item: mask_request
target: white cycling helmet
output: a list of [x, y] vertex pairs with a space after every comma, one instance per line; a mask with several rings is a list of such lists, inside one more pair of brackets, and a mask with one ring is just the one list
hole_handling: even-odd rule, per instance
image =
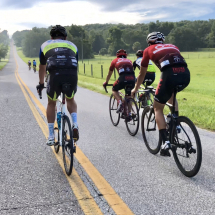
[[147, 40], [148, 45], [162, 43], [162, 45], [165, 41], [165, 37], [163, 33], [159, 32], [154, 32], [150, 33], [147, 37], [146, 42]]

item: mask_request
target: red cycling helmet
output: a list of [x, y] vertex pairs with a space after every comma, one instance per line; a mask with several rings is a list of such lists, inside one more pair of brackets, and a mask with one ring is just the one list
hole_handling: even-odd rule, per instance
[[127, 53], [126, 50], [122, 49], [121, 49], [116, 52], [116, 56], [119, 57], [123, 56], [127, 57]]

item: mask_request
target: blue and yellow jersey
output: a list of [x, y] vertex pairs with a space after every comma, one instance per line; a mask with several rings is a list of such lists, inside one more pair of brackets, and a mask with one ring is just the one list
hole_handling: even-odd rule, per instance
[[[140, 58], [136, 58], [138, 59], [134, 61], [133, 64], [133, 69], [135, 70], [137, 66], [140, 70], [141, 65], [142, 57], [138, 57]], [[147, 72], [156, 72], [156, 70], [154, 65], [151, 60], [149, 60]]]
[[51, 73], [52, 71], [63, 70], [67, 70], [76, 71], [77, 73], [78, 57], [78, 51], [77, 46], [73, 43], [69, 41], [60, 39], [52, 39], [54, 40], [49, 40], [43, 43], [40, 49], [39, 59], [41, 65], [47, 65], [47, 70]]

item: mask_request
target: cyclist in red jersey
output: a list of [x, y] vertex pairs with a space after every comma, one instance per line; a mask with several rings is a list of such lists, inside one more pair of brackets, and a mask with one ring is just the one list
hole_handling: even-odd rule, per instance
[[119, 74], [119, 78], [118, 79], [113, 85], [112, 92], [114, 96], [118, 103], [117, 113], [121, 112], [123, 107], [123, 104], [121, 98], [118, 91], [125, 88], [126, 85], [130, 85], [132, 86], [130, 90], [128, 88], [126, 94], [128, 96], [132, 95], [131, 94], [131, 90], [135, 85], [135, 77], [133, 69], [133, 64], [131, 60], [127, 59], [127, 54], [125, 50], [121, 49], [116, 52], [117, 59], [116, 57], [111, 63], [108, 74], [106, 80], [103, 84], [104, 88], [107, 85], [115, 68], [116, 68]]
[[[183, 88], [181, 90], [187, 87], [190, 81], [190, 73], [187, 67], [187, 65], [184, 59], [181, 55], [178, 47], [172, 44], [164, 44], [165, 38], [163, 34], [159, 32], [153, 32], [148, 35], [147, 40], [149, 47], [144, 50], [143, 57], [141, 64], [140, 72], [135, 87], [132, 91], [132, 96], [136, 92], [143, 81], [146, 73], [149, 60], [153, 61], [161, 71], [161, 76], [160, 81], [157, 87], [155, 95], [154, 108], [156, 121], [158, 126], [159, 132], [163, 142], [160, 153], [163, 156], [170, 156], [169, 150], [171, 146], [169, 141], [167, 141], [166, 128], [166, 124], [163, 113], [163, 110], [166, 103], [168, 100], [168, 103], [173, 104], [173, 93], [175, 86], [179, 85], [183, 85]], [[176, 115], [178, 115], [178, 104], [176, 99]]]

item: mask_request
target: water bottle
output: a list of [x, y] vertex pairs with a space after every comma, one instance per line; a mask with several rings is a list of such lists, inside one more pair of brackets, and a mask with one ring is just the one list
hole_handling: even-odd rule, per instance
[[61, 129], [61, 113], [59, 111], [57, 114], [57, 122], [59, 130]]

